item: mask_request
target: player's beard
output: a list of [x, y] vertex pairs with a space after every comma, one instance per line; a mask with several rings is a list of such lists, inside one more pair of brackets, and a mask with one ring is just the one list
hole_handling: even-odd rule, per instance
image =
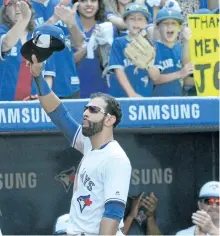
[[91, 137], [98, 133], [102, 131], [104, 124], [104, 117], [102, 120], [98, 122], [94, 122], [88, 121], [88, 125], [89, 124], [87, 127], [83, 127], [82, 125], [82, 134], [86, 137]]

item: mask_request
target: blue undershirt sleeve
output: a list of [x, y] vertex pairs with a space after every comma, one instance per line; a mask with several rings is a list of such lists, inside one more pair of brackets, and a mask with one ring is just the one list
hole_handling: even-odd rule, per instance
[[71, 145], [72, 143], [76, 133], [79, 128], [80, 125], [76, 122], [62, 103], [55, 109], [55, 110], [49, 113], [48, 114], [52, 121], [56, 126], [64, 135], [68, 140]]
[[113, 219], [119, 222], [120, 222], [124, 215], [125, 207], [126, 206], [122, 203], [117, 201], [110, 201], [112, 202], [107, 202], [105, 205], [105, 211], [103, 215], [103, 217]]

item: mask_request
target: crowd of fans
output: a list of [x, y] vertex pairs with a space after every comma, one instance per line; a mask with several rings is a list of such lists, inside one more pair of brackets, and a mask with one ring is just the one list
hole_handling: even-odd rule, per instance
[[[116, 97], [132, 97], [173, 96], [196, 95], [193, 77], [193, 66], [189, 59], [189, 47], [188, 43], [191, 33], [187, 25], [186, 14], [190, 13], [205, 14], [219, 14], [219, 9], [209, 10], [207, 1], [203, 0], [180, 1], [170, 0], [76, 0], [71, 1], [67, 0], [2, 0], [0, 15], [0, 101], [29, 100], [37, 99], [35, 84], [31, 74], [28, 61], [22, 57], [20, 50], [25, 42], [31, 38], [34, 30], [42, 24], [53, 24], [61, 28], [65, 35], [65, 49], [59, 52], [55, 52], [44, 64], [43, 76], [57, 96], [64, 99], [88, 98], [90, 94], [98, 91], [110, 94]], [[155, 65], [148, 70], [138, 69], [124, 56], [124, 49], [140, 29], [146, 29], [150, 38], [153, 42], [156, 50]], [[218, 6], [210, 6], [213, 8]]]

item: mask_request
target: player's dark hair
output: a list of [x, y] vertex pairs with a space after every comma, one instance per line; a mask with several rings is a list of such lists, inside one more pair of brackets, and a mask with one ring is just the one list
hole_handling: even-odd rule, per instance
[[[98, 10], [95, 16], [95, 20], [97, 21], [101, 21], [101, 22], [105, 21], [105, 6], [103, 0], [98, 0], [98, 4], [99, 4]], [[72, 2], [73, 4], [79, 1], [77, 0], [72, 0]], [[78, 14], [80, 15], [79, 11]]]
[[[6, 13], [7, 6], [3, 6], [2, 12], [1, 15], [1, 20], [0, 18], [1, 23], [5, 25], [9, 30], [13, 27], [15, 23], [13, 23]], [[28, 33], [32, 33], [35, 27], [34, 16], [34, 10], [32, 6], [29, 2], [25, 2], [28, 4], [31, 11], [31, 18], [27, 26], [27, 29]]]
[[114, 128], [120, 123], [122, 116], [122, 110], [119, 102], [113, 97], [107, 94], [99, 92], [95, 93], [93, 93], [90, 97], [91, 99], [96, 98], [98, 97], [103, 99], [106, 103], [107, 104], [106, 108], [106, 112], [116, 117], [116, 121], [113, 126]]

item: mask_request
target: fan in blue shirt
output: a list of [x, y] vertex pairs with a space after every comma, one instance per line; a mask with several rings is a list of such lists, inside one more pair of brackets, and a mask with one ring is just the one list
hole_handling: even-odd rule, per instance
[[[77, 72], [79, 76], [80, 80], [80, 98], [88, 98], [92, 93], [97, 92], [101, 92], [106, 93], [108, 88], [106, 78], [101, 75], [103, 70], [101, 61], [96, 50], [94, 53], [94, 58], [86, 58], [87, 51], [87, 47], [85, 46], [74, 50], [74, 55], [77, 67]], [[85, 43], [88, 43], [92, 34], [94, 31], [96, 26], [104, 21], [104, 17], [105, 15], [103, 1], [101, 0], [96, 0], [92, 1], [74, 1], [74, 3], [79, 2], [78, 9], [78, 13], [77, 22], [79, 27], [85, 35]]]
[[156, 22], [157, 26], [160, 36], [160, 41], [155, 42], [156, 51], [155, 66], [157, 69], [151, 74], [151, 78], [155, 81], [153, 96], [182, 96], [182, 92], [183, 80], [186, 76], [193, 73], [193, 67], [192, 63], [186, 63], [184, 67], [182, 67], [183, 60], [187, 60], [188, 49], [183, 52], [182, 46], [178, 43], [176, 43], [177, 37], [180, 31], [180, 27], [183, 22], [182, 18], [181, 13], [173, 9], [168, 8], [168, 9], [162, 8], [158, 13], [156, 17]]
[[138, 32], [142, 29], [146, 28], [150, 15], [146, 6], [142, 4], [136, 3], [135, 2], [127, 5], [126, 10], [123, 16], [128, 30], [128, 35], [126, 36], [116, 38], [113, 43], [110, 55], [109, 70], [114, 70], [117, 80], [116, 80], [114, 76], [111, 76], [110, 81], [110, 94], [117, 97], [148, 97], [152, 95], [153, 85], [153, 81], [149, 77], [148, 73], [151, 72], [144, 69], [138, 69], [136, 74], [136, 66], [132, 64], [130, 60], [125, 57], [124, 50], [127, 45]]
[[[2, 9], [2, 14], [3, 24], [0, 25], [0, 92], [0, 100], [3, 101], [5, 100], [10, 101], [17, 100], [21, 100], [25, 99], [31, 95], [32, 76], [31, 76], [27, 61], [21, 56], [20, 50], [22, 46], [31, 36], [32, 31], [34, 30], [33, 13], [32, 9], [30, 4], [24, 1], [9, 0], [5, 0], [4, 5]], [[53, 77], [53, 68], [50, 67], [53, 65], [48, 65], [45, 69], [45, 77], [47, 74]]]
[[[60, 52], [56, 52], [52, 55], [56, 70], [56, 76], [52, 82], [52, 87], [57, 96], [61, 98], [78, 98], [79, 96], [80, 88], [78, 75], [77, 75], [75, 63], [72, 51], [72, 46], [71, 35], [70, 31], [68, 27], [61, 18], [60, 15], [66, 15], [67, 17], [66, 11], [71, 15], [70, 19], [74, 24], [74, 15], [71, 11], [71, 3], [69, 7], [64, 6], [60, 6], [63, 4], [58, 0], [49, 0], [42, 3], [32, 0], [32, 4], [34, 8], [35, 12], [35, 22], [39, 25], [47, 22], [52, 23], [61, 28], [65, 35], [66, 46], [67, 46], [64, 50]], [[57, 9], [59, 16], [54, 17]], [[65, 10], [65, 13], [60, 12]], [[78, 34], [79, 36], [78, 31], [74, 31]]]

